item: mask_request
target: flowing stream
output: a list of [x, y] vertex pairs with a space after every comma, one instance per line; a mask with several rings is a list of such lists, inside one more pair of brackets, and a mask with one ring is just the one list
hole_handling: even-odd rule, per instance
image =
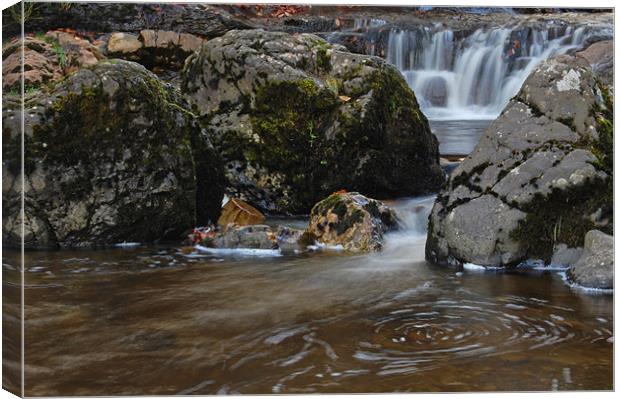
[[390, 30], [386, 59], [401, 71], [416, 94], [422, 110], [429, 119], [434, 133], [438, 136], [441, 154], [466, 155], [472, 151], [487, 126], [497, 117], [507, 104], [510, 98], [517, 94], [526, 78], [540, 62], [553, 56], [579, 49], [590, 36], [598, 34], [606, 27], [597, 27], [562, 25], [550, 23], [543, 28], [521, 27], [501, 27], [490, 29], [479, 29], [464, 36], [439, 26], [435, 29]]
[[[433, 196], [392, 202], [406, 227], [388, 236], [382, 253], [354, 255], [330, 252], [263, 258], [187, 255], [174, 246], [145, 246], [93, 251], [26, 252], [25, 301], [26, 395], [85, 395], [364, 392], [612, 389], [613, 350], [613, 296], [589, 294], [567, 287], [556, 270], [527, 270], [508, 273], [468, 270], [461, 273], [427, 264], [424, 257], [427, 216], [434, 200]], [[17, 287], [17, 254], [5, 250], [3, 290], [6, 322], [15, 322]], [[9, 336], [5, 341], [5, 351], [15, 350]], [[6, 373], [11, 371], [11, 364], [5, 364]]]

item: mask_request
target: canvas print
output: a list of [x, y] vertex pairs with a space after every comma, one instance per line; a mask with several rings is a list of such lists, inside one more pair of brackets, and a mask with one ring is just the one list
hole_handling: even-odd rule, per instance
[[3, 388], [19, 396], [168, 395], [536, 391], [613, 391], [613, 219], [614, 10], [610, 8], [555, 8], [163, 3], [25, 2], [2, 11], [2, 154]]

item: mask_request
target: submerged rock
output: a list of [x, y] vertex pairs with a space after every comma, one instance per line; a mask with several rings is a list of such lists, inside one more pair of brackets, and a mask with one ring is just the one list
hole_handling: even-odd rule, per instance
[[575, 263], [571, 265], [567, 273], [569, 281], [588, 288], [613, 289], [614, 277], [614, 245], [613, 236], [609, 235], [597, 230], [591, 230], [586, 234], [584, 244], [584, 250], [582, 256]]
[[356, 252], [365, 251], [376, 251], [382, 249], [384, 233], [398, 227], [398, 220], [394, 211], [379, 201], [364, 196], [356, 192], [349, 193], [335, 193], [318, 203], [312, 208], [309, 226], [307, 231], [320, 243], [330, 245], [342, 245], [345, 250]]
[[244, 199], [264, 210], [281, 213], [306, 213], [320, 199], [340, 188], [360, 191], [375, 197], [389, 197], [418, 194], [436, 190], [444, 179], [438, 160], [438, 145], [425, 117], [420, 111], [415, 96], [399, 72], [380, 58], [350, 53], [340, 46], [332, 46], [315, 35], [248, 30], [230, 32], [205, 44], [199, 53], [189, 58], [184, 69], [183, 90], [207, 125], [214, 144], [224, 158], [226, 174], [230, 183], [229, 195]]
[[[27, 247], [69, 247], [111, 244], [124, 241], [139, 242], [178, 237], [186, 230], [196, 225], [205, 225], [219, 217], [223, 190], [223, 176], [220, 161], [193, 114], [187, 111], [178, 92], [162, 84], [157, 77], [138, 64], [115, 60], [82, 69], [54, 87], [49, 93], [40, 92], [25, 104], [25, 187], [25, 243]], [[21, 176], [20, 171], [21, 145], [20, 107], [6, 100], [3, 107], [3, 238], [5, 245], [19, 245], [21, 239], [20, 206]]]
[[459, 265], [467, 262], [487, 266], [512, 266], [528, 259], [541, 259], [548, 263], [557, 245], [564, 244], [572, 248], [580, 246], [587, 231], [596, 227], [610, 232], [613, 228], [612, 174], [613, 170], [613, 106], [606, 90], [583, 59], [566, 56], [560, 56], [543, 63], [528, 77], [519, 93], [486, 131], [473, 152], [453, 171], [446, 187], [439, 194], [430, 217], [426, 254], [427, 259], [435, 263]]

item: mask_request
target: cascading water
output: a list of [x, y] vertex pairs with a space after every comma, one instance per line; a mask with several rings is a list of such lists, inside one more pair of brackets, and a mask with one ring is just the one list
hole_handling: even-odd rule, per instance
[[416, 94], [423, 112], [432, 120], [495, 119], [506, 105], [509, 99], [517, 93], [525, 79], [538, 63], [554, 55], [562, 54], [579, 47], [594, 31], [584, 27], [552, 26], [544, 29], [503, 27], [485, 30], [479, 29], [467, 36], [460, 38], [453, 31], [446, 29], [392, 30], [389, 36], [387, 60], [401, 71]]

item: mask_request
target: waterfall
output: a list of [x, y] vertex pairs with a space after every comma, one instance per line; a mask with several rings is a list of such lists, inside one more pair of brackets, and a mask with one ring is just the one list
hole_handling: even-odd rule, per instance
[[424, 27], [416, 30], [390, 30], [386, 59], [400, 70], [416, 94], [422, 110], [430, 120], [494, 119], [518, 91], [530, 72], [544, 59], [578, 48], [596, 31], [583, 26], [575, 27], [550, 23], [546, 28], [503, 27], [491, 29], [479, 29], [463, 37], [459, 37], [450, 29]]

